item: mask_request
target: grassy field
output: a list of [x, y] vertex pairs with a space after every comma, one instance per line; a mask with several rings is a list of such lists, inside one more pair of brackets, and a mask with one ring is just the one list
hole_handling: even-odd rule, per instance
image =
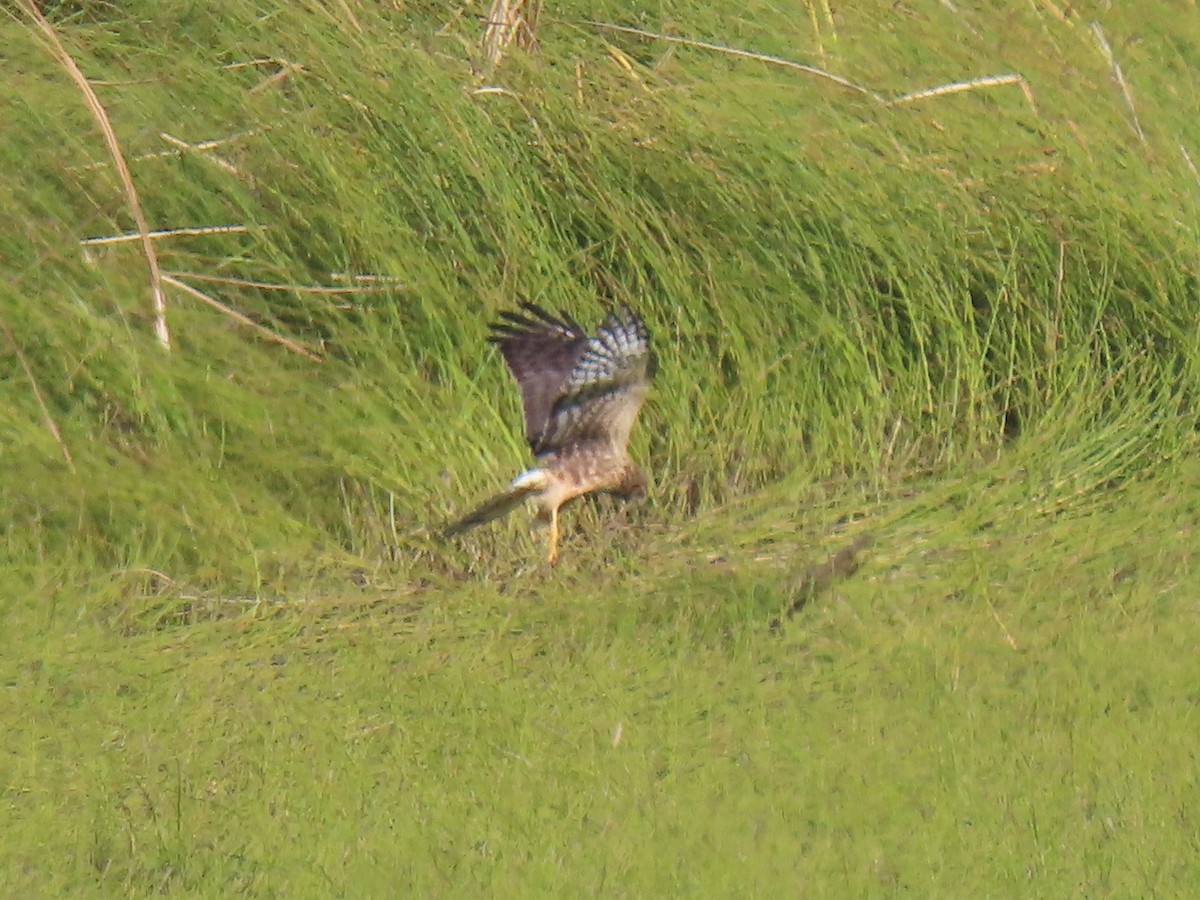
[[[487, 57], [483, 4], [366, 2], [43, 2], [44, 21], [22, 0], [0, 18], [0, 343], [0, 621], [1, 895], [476, 896], [1191, 896], [1200, 892], [1200, 604], [1192, 533], [1200, 512], [1199, 391], [1200, 20], [1176, 4], [1028, 3], [857, 4], [605, 3], [545, 5], [525, 41]], [[582, 504], [566, 511], [562, 563], [550, 570], [525, 514], [443, 544], [437, 528], [527, 465], [515, 392], [485, 337], [489, 318], [524, 297], [592, 322], [613, 302], [635, 305], [653, 328], [661, 372], [632, 444], [655, 480], [643, 505]], [[161, 274], [169, 352], [157, 332], [151, 269]], [[127, 163], [138, 215], [112, 148]]]

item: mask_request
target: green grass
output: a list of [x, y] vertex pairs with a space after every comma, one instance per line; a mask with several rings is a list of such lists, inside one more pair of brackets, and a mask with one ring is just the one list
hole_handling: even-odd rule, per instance
[[[787, 598], [788, 573], [804, 563], [801, 534], [774, 541], [769, 556], [739, 547], [778, 508], [764, 498], [719, 518], [730, 545], [723, 560], [695, 562], [712, 537], [689, 528], [650, 543], [650, 573], [565, 564], [561, 572], [451, 591], [375, 583], [365, 589], [312, 586], [308, 593], [218, 616], [202, 607], [151, 624], [131, 620], [114, 597], [112, 625], [30, 635], [3, 671], [12, 707], [29, 711], [10, 727], [8, 874], [11, 891], [32, 884], [51, 892], [97, 883], [110, 889], [322, 894], [342, 887], [381, 895], [399, 883], [423, 892], [586, 893], [918, 893], [977, 895], [1185, 893], [1194, 882], [1196, 774], [1192, 761], [1200, 622], [1188, 591], [1195, 506], [1143, 483], [1089, 513], [1048, 518], [1028, 509], [1011, 515], [1014, 488], [966, 480], [889, 502], [863, 501], [868, 521], [892, 522], [862, 576], [816, 599], [777, 632], [766, 621]], [[1200, 474], [1194, 465], [1172, 474], [1193, 496]]]
[[[112, 118], [152, 229], [238, 224], [244, 231], [156, 240], [163, 269], [323, 357], [318, 365], [169, 287], [170, 354], [154, 343], [146, 266], [136, 243], [82, 249], [80, 239], [133, 230], [119, 182], [80, 94], [22, 13], [0, 20], [6, 75], [0, 86], [0, 374], [0, 615], [2, 894], [438, 895], [1189, 896], [1200, 888], [1200, 794], [1193, 751], [1200, 666], [1192, 533], [1200, 506], [1194, 403], [1200, 381], [1197, 282], [1197, 26], [1165, 3], [1130, 10], [1043, 3], [824, 6], [572, 4], [542, 11], [537, 54], [513, 50], [487, 78], [476, 74], [482, 7], [350, 2], [344, 4], [45, 3], [46, 11]], [[662, 367], [632, 448], [656, 479], [647, 503], [627, 510], [587, 504], [566, 513], [562, 564], [550, 572], [524, 516], [440, 545], [432, 531], [526, 465], [514, 392], [484, 337], [489, 316], [523, 296], [591, 321], [607, 303], [630, 302], [650, 320]], [[979, 76], [1020, 73], [1030, 92], [1008, 83], [891, 107], [811, 74], [585, 25], [585, 18], [719, 43], [819, 66], [886, 97]], [[809, 596], [805, 574], [864, 534], [858, 570]], [[385, 276], [385, 291], [329, 294], [334, 272]], [[1128, 105], [1091, 22], [1098, 21], [1130, 88]], [[220, 146], [177, 154], [164, 136]]]

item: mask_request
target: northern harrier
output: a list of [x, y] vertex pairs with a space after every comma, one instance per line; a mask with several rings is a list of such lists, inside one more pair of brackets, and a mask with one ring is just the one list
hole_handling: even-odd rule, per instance
[[627, 307], [611, 312], [592, 338], [566, 313], [557, 318], [531, 303], [523, 303], [520, 312], [502, 312], [488, 339], [497, 345], [522, 393], [526, 436], [538, 465], [518, 476], [507, 489], [446, 529], [445, 535], [457, 534], [507, 514], [529, 498], [538, 506], [538, 519], [549, 524], [549, 563], [557, 560], [559, 508], [573, 498], [595, 492], [607, 492], [626, 499], [644, 496], [648, 477], [628, 456], [627, 445], [632, 427], [646, 396], [656, 367], [648, 332], [641, 318]]

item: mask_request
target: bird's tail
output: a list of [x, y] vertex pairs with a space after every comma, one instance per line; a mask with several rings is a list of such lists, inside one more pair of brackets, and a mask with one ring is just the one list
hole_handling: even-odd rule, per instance
[[462, 518], [445, 528], [442, 533], [443, 537], [451, 537], [488, 522], [506, 515], [521, 505], [528, 498], [547, 487], [544, 470], [535, 469], [522, 474], [503, 492], [489, 499]]

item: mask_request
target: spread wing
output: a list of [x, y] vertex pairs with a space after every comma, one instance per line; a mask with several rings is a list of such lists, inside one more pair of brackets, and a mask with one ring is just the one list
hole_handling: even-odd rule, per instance
[[521, 391], [525, 417], [526, 437], [535, 453], [543, 452], [541, 446], [553, 409], [566, 390], [567, 382], [589, 344], [588, 337], [581, 327], [567, 315], [557, 318], [532, 303], [523, 303], [519, 313], [502, 312], [500, 321], [493, 324], [489, 340], [497, 345]]
[[551, 412], [537, 452], [545, 453], [576, 442], [598, 440], [622, 451], [626, 448], [633, 424], [646, 398], [655, 370], [655, 358], [651, 349], [649, 332], [640, 317], [629, 308], [621, 308], [609, 314], [594, 336], [589, 339]]
[[535, 454], [541, 455], [578, 441], [601, 440], [621, 449], [626, 446], [632, 426], [647, 394], [655, 364], [647, 328], [639, 316], [626, 307], [609, 314], [591, 339], [569, 315], [557, 318], [533, 304], [524, 303], [519, 313], [503, 312], [489, 340], [497, 344], [522, 393], [527, 438]]

